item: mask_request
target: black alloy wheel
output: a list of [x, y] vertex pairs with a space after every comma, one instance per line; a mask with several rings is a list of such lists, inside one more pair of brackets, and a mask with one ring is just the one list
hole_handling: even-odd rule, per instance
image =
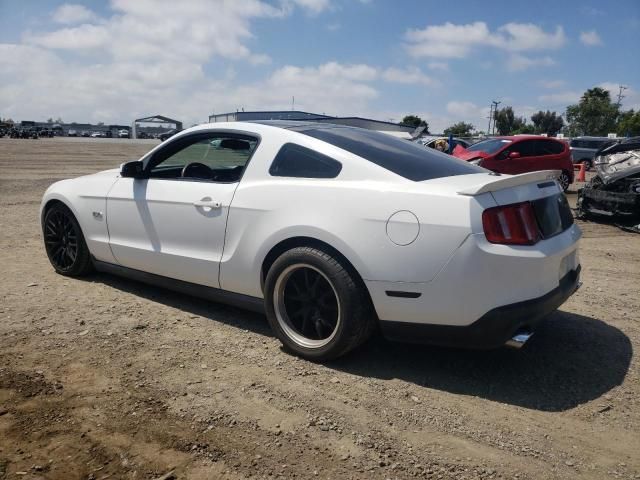
[[43, 233], [46, 251], [51, 264], [58, 273], [71, 276], [75, 276], [84, 274], [91, 270], [91, 262], [89, 252], [79, 225], [72, 213], [67, 207], [61, 204], [57, 204], [46, 211], [43, 221]]

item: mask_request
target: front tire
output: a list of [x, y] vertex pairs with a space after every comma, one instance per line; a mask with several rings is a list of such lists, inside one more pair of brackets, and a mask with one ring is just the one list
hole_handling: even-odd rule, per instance
[[47, 255], [56, 272], [66, 276], [81, 276], [89, 273], [92, 269], [90, 254], [79, 224], [71, 211], [65, 205], [58, 203], [47, 210], [43, 220], [43, 234]]
[[326, 361], [343, 355], [365, 342], [373, 330], [374, 318], [370, 300], [358, 278], [337, 258], [319, 249], [308, 247], [297, 247], [282, 254], [269, 269], [265, 283], [265, 302], [268, 320], [274, 332], [288, 351], [307, 359], [315, 361]]

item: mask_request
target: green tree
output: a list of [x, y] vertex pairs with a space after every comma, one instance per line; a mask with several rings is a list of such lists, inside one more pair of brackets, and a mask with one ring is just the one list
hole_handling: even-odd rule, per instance
[[415, 115], [406, 115], [401, 122], [402, 124], [410, 126], [417, 128], [418, 127], [425, 126], [425, 132], [428, 133], [428, 124], [426, 121], [419, 117]]
[[526, 120], [521, 117], [516, 117], [511, 106], [507, 106], [495, 112], [494, 117], [495, 121], [495, 125], [499, 135], [511, 135], [517, 133], [526, 128]]
[[616, 122], [619, 112], [619, 106], [611, 101], [609, 91], [599, 87], [586, 90], [582, 96], [578, 104], [567, 106], [566, 114], [569, 136], [589, 135], [600, 136], [604, 136], [611, 132], [616, 131]]
[[537, 134], [545, 133], [550, 136], [554, 136], [561, 130], [564, 125], [564, 121], [562, 117], [555, 112], [545, 111], [547, 112], [539, 111], [530, 117], [533, 124], [533, 133], [539, 133]]
[[627, 111], [621, 113], [618, 120], [617, 129], [617, 134], [621, 136], [640, 136], [640, 110], [634, 112], [632, 108], [631, 110]]
[[461, 121], [452, 125], [444, 130], [444, 135], [452, 135], [456, 137], [470, 137], [475, 127], [472, 124]]

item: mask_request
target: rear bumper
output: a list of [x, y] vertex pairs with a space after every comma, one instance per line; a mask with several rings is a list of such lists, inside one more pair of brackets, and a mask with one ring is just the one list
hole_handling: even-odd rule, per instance
[[482, 349], [496, 348], [504, 345], [517, 333], [521, 331], [533, 332], [542, 320], [566, 301], [579, 287], [580, 265], [576, 269], [569, 272], [560, 280], [558, 286], [546, 294], [536, 298], [503, 306], [493, 309], [471, 324], [462, 326], [401, 322], [385, 320], [381, 320], [380, 324], [383, 335], [389, 340], [413, 343], [420, 343]]

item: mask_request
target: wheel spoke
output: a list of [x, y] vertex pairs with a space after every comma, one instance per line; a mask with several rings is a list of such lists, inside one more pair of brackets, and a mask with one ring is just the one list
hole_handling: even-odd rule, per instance
[[307, 266], [301, 266], [288, 274], [279, 290], [281, 297], [280, 304], [282, 320], [286, 326], [285, 330], [290, 329], [292, 336], [298, 336], [300, 342], [324, 342], [331, 338], [339, 321], [339, 311], [336, 294], [328, 278], [313, 267]]
[[303, 315], [302, 325], [301, 323], [300, 332], [304, 335], [305, 335], [309, 325], [308, 324], [311, 317], [311, 312], [308, 308]]

